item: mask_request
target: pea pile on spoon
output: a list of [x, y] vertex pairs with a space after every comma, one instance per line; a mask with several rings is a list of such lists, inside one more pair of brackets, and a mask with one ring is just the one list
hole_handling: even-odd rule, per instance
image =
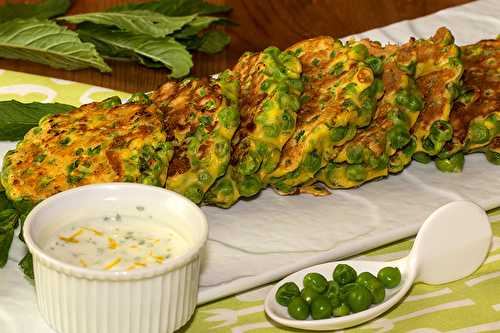
[[367, 309], [373, 304], [380, 304], [385, 299], [385, 288], [391, 289], [397, 287], [401, 280], [401, 273], [397, 267], [385, 267], [380, 269], [376, 278], [371, 272], [363, 272], [358, 275], [354, 268], [346, 264], [338, 264], [332, 274], [333, 279], [329, 281], [320, 273], [312, 272], [305, 275], [303, 281], [304, 287], [301, 291], [295, 282], [287, 282], [278, 289], [275, 296], [277, 302], [281, 305], [286, 306], [289, 314], [293, 319], [304, 320], [311, 316], [314, 320], [348, 315], [352, 312], [356, 313]]

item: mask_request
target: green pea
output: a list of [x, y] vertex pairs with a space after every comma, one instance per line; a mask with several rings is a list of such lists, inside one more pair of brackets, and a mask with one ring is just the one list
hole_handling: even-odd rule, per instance
[[426, 137], [423, 141], [423, 143], [422, 144], [424, 149], [429, 152], [434, 152], [434, 151], [436, 148], [436, 146], [433, 141], [430, 137]]
[[337, 142], [341, 141], [345, 136], [347, 132], [347, 127], [341, 126], [333, 128], [330, 131], [330, 137], [331, 139], [334, 143]]
[[238, 165], [238, 170], [242, 173], [240, 174], [247, 175], [254, 174], [259, 168], [262, 161], [261, 160], [260, 156], [254, 153], [249, 152], [241, 159]]
[[360, 284], [361, 285], [365, 285], [366, 282], [372, 279], [374, 279], [376, 278], [372, 273], [368, 272], [362, 272], [357, 276], [356, 283]]
[[243, 197], [250, 197], [256, 194], [261, 190], [263, 186], [261, 182], [257, 177], [251, 176], [246, 176], [240, 184], [240, 192]]
[[489, 130], [483, 123], [479, 122], [475, 122], [470, 125], [469, 130], [469, 135], [471, 143], [476, 144], [483, 144], [489, 141], [490, 137], [490, 133]]
[[350, 266], [346, 264], [338, 264], [335, 268], [333, 274], [333, 280], [337, 282], [338, 284], [342, 286], [355, 281], [357, 277], [357, 274], [355, 270]]
[[304, 168], [309, 171], [313, 173], [317, 172], [321, 167], [321, 158], [316, 151], [310, 152], [312, 153], [307, 154], [304, 160]]
[[328, 285], [326, 290], [324, 293], [327, 298], [334, 298], [339, 296], [340, 294], [340, 286], [336, 281], [332, 280], [330, 280], [329, 282], [328, 280]]
[[461, 152], [460, 152], [453, 154], [451, 157], [447, 158], [439, 158], [435, 160], [436, 167], [441, 171], [446, 172], [460, 172], [463, 170], [464, 162], [464, 154]]
[[374, 304], [378, 304], [382, 302], [385, 298], [385, 289], [383, 284], [372, 274], [368, 272], [364, 272], [360, 274], [357, 279], [356, 283], [363, 286], [369, 290], [372, 295], [373, 301]]
[[263, 126], [263, 130], [265, 135], [272, 138], [278, 137], [280, 133], [280, 128], [279, 126], [275, 124], [273, 124], [269, 125]]
[[360, 125], [360, 126], [364, 126], [368, 125], [371, 120], [373, 112], [374, 112], [376, 107], [376, 103], [375, 99], [369, 98], [364, 101], [362, 106], [356, 110], [359, 119]]
[[369, 65], [372, 70], [374, 75], [378, 75], [382, 74], [383, 70], [383, 62], [381, 58], [373, 56], [370, 56], [365, 59], [365, 62]]
[[405, 106], [409, 104], [409, 92], [406, 90], [399, 90], [396, 94], [395, 101], [398, 105]]
[[218, 118], [223, 126], [228, 129], [237, 127], [239, 125], [240, 119], [239, 111], [238, 111], [237, 107], [232, 106], [230, 107], [226, 107], [222, 109], [218, 116]]
[[288, 102], [288, 107], [291, 111], [296, 112], [300, 109], [301, 103], [299, 97], [298, 97], [294, 95], [289, 95]]
[[396, 267], [385, 267], [380, 270], [379, 271], [377, 275], [378, 278], [386, 288], [391, 289], [399, 285], [399, 284], [401, 280], [401, 275], [400, 270]]
[[208, 171], [206, 170], [200, 170], [198, 173], [198, 179], [200, 183], [204, 184], [208, 184], [212, 182], [212, 177]]
[[412, 61], [408, 64], [400, 64], [399, 67], [401, 70], [413, 76], [415, 74], [416, 70], [416, 61]]
[[488, 161], [496, 165], [500, 165], [500, 153], [493, 151], [495, 150], [488, 149], [485, 154]]
[[351, 164], [355, 164], [360, 163], [364, 160], [363, 159], [364, 146], [360, 145], [349, 145], [347, 149], [347, 162]]
[[387, 134], [387, 138], [392, 148], [396, 149], [400, 149], [410, 142], [411, 138], [410, 134], [408, 130], [408, 129], [403, 126], [397, 125], [399, 126], [395, 126], [389, 130]]
[[194, 186], [189, 187], [184, 194], [186, 197], [195, 203], [199, 203], [202, 200], [204, 192], [198, 186], [194, 185]]
[[288, 112], [284, 112], [282, 116], [282, 120], [281, 125], [283, 131], [287, 131], [292, 130], [295, 128], [295, 120], [293, 116], [289, 113]]
[[377, 157], [373, 154], [370, 154], [370, 155], [367, 162], [370, 167], [371, 168], [377, 170], [382, 170], [387, 167], [387, 166], [389, 162], [389, 157], [385, 154], [382, 155]]
[[339, 297], [342, 302], [345, 302], [347, 299], [349, 293], [353, 290], [358, 287], [358, 284], [354, 282], [346, 284], [342, 286], [341, 287]]
[[223, 179], [217, 186], [215, 190], [221, 194], [226, 197], [229, 197], [233, 195], [234, 193], [233, 183], [229, 180], [227, 179]]
[[498, 115], [494, 113], [492, 114], [491, 114], [487, 117], [487, 121], [488, 121], [494, 124], [495, 128], [495, 135], [499, 135], [500, 133], [500, 119]]
[[363, 181], [367, 178], [368, 174], [366, 169], [361, 165], [357, 164], [353, 165], [348, 165], [346, 168], [346, 175], [349, 180], [359, 182]]
[[416, 142], [414, 138], [412, 137], [409, 143], [403, 148], [403, 152], [406, 156], [411, 157], [412, 157], [416, 150]]
[[340, 297], [340, 293], [339, 295], [328, 297], [329, 301], [330, 299], [330, 303], [332, 306], [332, 308], [335, 308], [341, 306], [342, 302], [341, 298]]
[[295, 296], [290, 302], [287, 307], [288, 313], [292, 318], [299, 320], [304, 320], [308, 318], [310, 312], [310, 308], [308, 303], [301, 297]]
[[277, 89], [280, 93], [287, 94], [289, 91], [289, 85], [285, 82], [280, 82], [277, 87]]
[[376, 78], [370, 88], [372, 91], [372, 97], [376, 98], [377, 99], [381, 97], [384, 92], [384, 85], [382, 80], [378, 78]]
[[328, 284], [326, 278], [322, 275], [318, 273], [309, 273], [304, 276], [303, 283], [304, 287], [308, 287], [312, 289], [318, 293], [322, 293], [327, 290]]
[[289, 80], [289, 84], [292, 89], [298, 92], [302, 92], [304, 89], [304, 85], [302, 81], [303, 80], [297, 79], [291, 79], [293, 80]]
[[142, 93], [134, 93], [128, 100], [129, 103], [144, 104], [150, 104], [151, 102], [149, 98], [146, 94]]
[[322, 295], [321, 295], [312, 301], [311, 306], [311, 317], [316, 320], [321, 319], [325, 319], [331, 317], [333, 309], [329, 299], [326, 297]]
[[348, 315], [351, 313], [351, 309], [349, 307], [346, 303], [343, 303], [339, 306], [334, 308], [332, 312], [333, 316], [336, 317], [340, 317]]
[[355, 58], [359, 60], [363, 60], [368, 57], [369, 53], [367, 48], [365, 45], [361, 44], [357, 44], [352, 47], [352, 51], [354, 52], [355, 56]]
[[406, 106], [410, 111], [414, 111], [415, 112], [420, 111], [422, 110], [424, 106], [424, 102], [421, 96], [420, 95], [411, 94], [408, 98], [408, 103]]
[[261, 166], [262, 170], [268, 173], [272, 172], [276, 167], [278, 165], [281, 154], [281, 151], [278, 149], [274, 149], [269, 152], [269, 153]]
[[313, 289], [309, 287], [304, 287], [301, 292], [300, 295], [308, 304], [311, 304], [313, 300], [317, 298], [320, 294]]
[[228, 142], [221, 141], [223, 142], [217, 142], [215, 145], [215, 153], [217, 157], [221, 158], [226, 156], [229, 154], [230, 146]]
[[300, 290], [298, 286], [293, 282], [286, 282], [286, 283], [279, 287], [276, 293], [275, 298], [278, 303], [283, 306], [288, 306], [294, 297], [300, 296]]
[[407, 114], [399, 109], [400, 108], [394, 108], [389, 111], [387, 115], [387, 119], [391, 120], [395, 125], [403, 125], [405, 126], [409, 125], [410, 120]]
[[430, 135], [431, 139], [436, 143], [437, 142], [445, 142], [451, 139], [453, 134], [453, 129], [450, 123], [446, 121], [442, 120], [436, 120], [438, 121], [434, 121], [432, 125], [431, 124]]
[[372, 295], [368, 289], [361, 285], [356, 285], [358, 286], [348, 293], [347, 298], [347, 303], [353, 312], [356, 313], [365, 310], [369, 308], [373, 301]]
[[264, 80], [261, 84], [260, 89], [263, 91], [267, 91], [269, 89], [273, 82], [271, 79], [268, 79]]
[[104, 109], [109, 109], [116, 106], [121, 104], [121, 99], [117, 96], [113, 96], [104, 100], [99, 103], [100, 107]]

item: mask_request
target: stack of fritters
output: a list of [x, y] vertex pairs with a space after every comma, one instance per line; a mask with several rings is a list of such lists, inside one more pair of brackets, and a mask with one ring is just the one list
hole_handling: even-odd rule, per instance
[[377, 74], [381, 75], [383, 97], [376, 105], [376, 112], [373, 120], [367, 128], [359, 131], [350, 141], [337, 148], [335, 153], [329, 161], [328, 165], [317, 174], [316, 179], [331, 188], [346, 188], [358, 186], [364, 182], [372, 179], [387, 175], [387, 168], [390, 156], [398, 149], [407, 145], [410, 140], [410, 129], [414, 123], [422, 106], [421, 96], [409, 71], [416, 59], [416, 52], [410, 49], [410, 45], [405, 45], [399, 50], [393, 46], [382, 47], [375, 43], [364, 41], [370, 56], [377, 59], [378, 66]]
[[152, 100], [163, 112], [165, 129], [167, 140], [173, 142], [174, 146], [173, 158], [168, 170], [168, 175], [166, 187], [187, 197], [195, 203], [200, 203], [207, 191], [217, 178], [225, 173], [230, 158], [231, 148], [231, 140], [240, 122], [238, 107], [239, 81], [233, 76], [232, 72], [228, 70], [215, 79], [186, 79], [180, 82], [171, 81], [165, 84], [153, 93]]
[[278, 164], [282, 148], [294, 132], [296, 120], [296, 113], [300, 107], [299, 97], [303, 90], [303, 84], [300, 78], [302, 67], [300, 62], [291, 52], [282, 52], [273, 46], [258, 54], [246, 53], [241, 57], [233, 70], [238, 75], [240, 82], [240, 111], [241, 125], [235, 134], [233, 140], [231, 161], [226, 173], [212, 188], [206, 195], [205, 202], [223, 207], [228, 207], [235, 203], [240, 196], [247, 197], [253, 196], [266, 186], [264, 180], [268, 174], [274, 170]]
[[259, 53], [245, 53], [232, 69], [210, 78], [166, 82], [149, 96], [137, 94], [123, 105], [115, 98], [82, 106], [74, 111], [45, 118], [5, 157], [1, 180], [8, 196], [14, 201], [27, 200], [36, 203], [57, 192], [84, 184], [118, 181], [136, 182], [166, 187], [184, 195], [194, 202], [230, 207], [241, 197], [252, 197], [268, 186], [282, 194], [311, 193], [317, 195], [329, 194], [327, 188], [350, 188], [403, 170], [413, 159], [422, 162], [436, 161], [437, 167], [444, 171], [461, 171], [465, 153], [484, 152], [490, 162], [500, 165], [500, 40], [490, 40], [463, 47], [461, 55], [449, 30], [441, 27], [432, 38], [419, 40], [411, 39], [403, 45], [383, 45], [369, 40], [341, 42], [331, 37], [323, 36], [302, 41], [283, 51], [272, 46]]
[[317, 188], [299, 187], [311, 180], [319, 169], [325, 165], [336, 147], [350, 140], [356, 134], [357, 128], [369, 125], [378, 98], [382, 95], [382, 86], [380, 80], [375, 80], [373, 71], [369, 64], [378, 59], [370, 59], [367, 49], [363, 44], [353, 42], [343, 46], [341, 42], [330, 37], [318, 37], [300, 42], [291, 47], [289, 51], [298, 56], [303, 66], [302, 77], [306, 87], [302, 96], [302, 105], [297, 115], [297, 126], [294, 134], [284, 147], [278, 167], [269, 175], [268, 180], [280, 194], [291, 194], [303, 191], [317, 193]]
[[440, 170], [450, 172], [458, 172], [462, 170], [464, 162], [464, 153], [484, 150], [491, 161], [495, 160], [491, 147], [486, 148], [500, 133], [500, 40], [485, 40], [472, 45], [461, 47], [464, 68], [462, 92], [455, 104], [450, 115], [450, 122], [453, 129], [453, 138], [447, 142], [436, 160], [436, 165]]

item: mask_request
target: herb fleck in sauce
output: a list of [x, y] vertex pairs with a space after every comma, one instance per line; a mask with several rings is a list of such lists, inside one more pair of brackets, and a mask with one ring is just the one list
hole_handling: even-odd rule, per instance
[[81, 267], [104, 270], [117, 271], [127, 271], [164, 263], [168, 259], [181, 255], [187, 250], [189, 243], [172, 229], [159, 223], [155, 223], [150, 220], [116, 214], [112, 217], [107, 216], [103, 218], [83, 221], [65, 226], [56, 232], [46, 243], [44, 247], [48, 254], [62, 261]]

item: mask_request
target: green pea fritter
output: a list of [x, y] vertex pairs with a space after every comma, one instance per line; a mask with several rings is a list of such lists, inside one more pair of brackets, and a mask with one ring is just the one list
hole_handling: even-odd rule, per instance
[[464, 66], [462, 93], [455, 103], [450, 115], [450, 123], [453, 129], [453, 135], [452, 140], [446, 143], [435, 162], [438, 169], [448, 172], [460, 172], [463, 167], [464, 159], [463, 154], [480, 150], [491, 142], [496, 137], [500, 135], [500, 40], [484, 40], [474, 44], [461, 47], [462, 55], [461, 59]]
[[53, 115], [41, 119], [38, 127], [32, 128], [18, 144], [15, 150], [9, 151], [4, 158], [1, 180], [8, 197], [15, 202], [24, 200], [34, 204], [56, 193], [81, 185], [108, 182], [132, 182], [163, 186], [166, 180], [168, 164], [173, 152], [171, 144], [166, 141], [166, 135], [162, 123], [163, 115], [156, 106], [145, 103], [133, 103], [121, 104], [118, 96], [99, 103], [86, 104], [70, 112]]
[[240, 80], [240, 92], [239, 101], [241, 125], [236, 132], [232, 142], [232, 153], [230, 163], [224, 176], [219, 179], [206, 194], [205, 202], [226, 208], [235, 203], [240, 196], [249, 197], [255, 195], [266, 186], [264, 180], [267, 175], [275, 169], [279, 161], [282, 147], [294, 132], [297, 112], [300, 106], [299, 97], [303, 89], [303, 84], [300, 78], [302, 67], [300, 62], [291, 52], [282, 52], [274, 47], [270, 47], [259, 53], [246, 53], [239, 60], [233, 70]]
[[328, 36], [321, 36], [299, 42], [287, 49], [299, 58], [303, 66], [302, 77], [304, 84], [301, 109], [297, 112], [297, 123], [294, 135], [285, 145], [277, 168], [269, 176], [268, 181], [279, 194], [292, 194], [300, 192], [307, 192], [319, 195], [325, 194], [315, 187], [303, 186], [305, 182], [311, 180], [319, 169], [325, 166], [335, 147], [343, 144], [351, 139], [356, 133], [358, 127], [363, 127], [369, 124], [376, 106], [377, 99], [381, 97], [383, 89], [381, 81], [375, 78], [374, 72], [380, 74], [381, 62], [378, 58], [369, 56], [367, 47], [360, 42], [350, 41], [344, 46], [340, 41]]
[[363, 39], [370, 55], [379, 59], [383, 86], [383, 98], [378, 102], [374, 118], [369, 126], [359, 131], [350, 141], [339, 147], [333, 159], [317, 174], [316, 179], [331, 188], [346, 188], [358, 186], [368, 180], [388, 175], [387, 169], [390, 156], [410, 141], [410, 129], [414, 124], [423, 105], [422, 97], [416, 86], [411, 67], [416, 61], [416, 52], [405, 49], [412, 48], [412, 42], [408, 43], [398, 48], [392, 44], [382, 48], [379, 44]]
[[164, 122], [168, 140], [174, 142], [174, 154], [168, 170], [166, 187], [187, 197], [195, 203], [200, 203], [205, 193], [214, 182], [218, 178], [225, 173], [230, 158], [231, 148], [231, 140], [240, 122], [238, 108], [239, 81], [233, 75], [231, 71], [226, 71], [214, 79], [186, 79], [180, 82], [172, 81], [163, 85], [153, 93], [152, 98], [154, 102], [164, 112], [165, 118]]
[[412, 158], [418, 161], [428, 160], [430, 156], [436, 156], [447, 142], [451, 139], [453, 130], [449, 120], [450, 113], [454, 101], [458, 96], [460, 79], [463, 72], [463, 65], [460, 59], [460, 49], [454, 42], [454, 37], [448, 29], [441, 27], [436, 32], [434, 36], [427, 40], [416, 40], [414, 44], [417, 52], [417, 60], [414, 67], [417, 85], [424, 98], [424, 106], [411, 130], [412, 138], [409, 144], [415, 147], [405, 147], [401, 149], [390, 159], [389, 170], [392, 174], [400, 172], [411, 162]]

